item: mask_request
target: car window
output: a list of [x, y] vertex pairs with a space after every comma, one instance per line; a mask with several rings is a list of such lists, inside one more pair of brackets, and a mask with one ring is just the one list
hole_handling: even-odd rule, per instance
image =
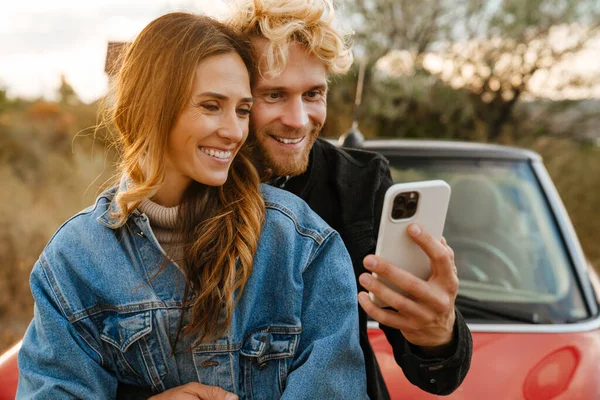
[[440, 159], [429, 158], [389, 157], [392, 176], [395, 183], [435, 179], [442, 179], [448, 182], [452, 189], [451, 199], [443, 235], [455, 252], [455, 260], [460, 280], [460, 294], [494, 305], [529, 311], [539, 316], [539, 322], [552, 323], [571, 322], [587, 318], [588, 313], [575, 277], [573, 266], [569, 258], [554, 218], [532, 168], [528, 162], [507, 161]]

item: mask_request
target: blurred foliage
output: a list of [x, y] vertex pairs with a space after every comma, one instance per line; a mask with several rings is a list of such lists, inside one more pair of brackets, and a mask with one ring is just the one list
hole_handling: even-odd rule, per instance
[[419, 105], [405, 99], [398, 99], [396, 90], [387, 90], [390, 83], [390, 76], [377, 77], [376, 65], [392, 76], [397, 76], [396, 86], [404, 87], [407, 80], [429, 80], [429, 96], [441, 95], [447, 99], [445, 89], [432, 80], [432, 75], [454, 89], [461, 89], [467, 101], [459, 104], [469, 107], [465, 114], [461, 111], [445, 112], [439, 117], [465, 123], [464, 117], [472, 119], [467, 125], [477, 130], [480, 139], [495, 142], [504, 134], [504, 126], [511, 123], [518, 100], [531, 94], [531, 82], [537, 79], [539, 83], [554, 79], [557, 93], [569, 87], [590, 85], [593, 78], [581, 76], [563, 65], [581, 51], [589, 47], [600, 34], [600, 3], [596, 0], [501, 0], [497, 1], [471, 0], [348, 0], [344, 2], [344, 14], [357, 34], [355, 39], [357, 60], [363, 60], [368, 64], [365, 95], [379, 103], [366, 118], [367, 125], [372, 123], [387, 126], [414, 112], [421, 115]]
[[600, 208], [600, 146], [594, 145], [577, 143], [567, 139], [559, 139], [551, 137], [539, 137], [529, 147], [541, 154], [545, 164], [558, 190], [573, 223], [584, 250], [591, 263], [600, 273], [600, 248], [597, 244], [600, 240], [600, 228], [597, 222], [597, 215]]
[[0, 231], [0, 321], [0, 352], [21, 338], [32, 316], [33, 303], [28, 284], [31, 268], [51, 236], [66, 219], [93, 202], [102, 185], [113, 173], [114, 156], [106, 150], [105, 142], [93, 136], [97, 110], [97, 104], [88, 105], [77, 102], [56, 103], [41, 100], [33, 101], [6, 98], [5, 91], [0, 90], [0, 180], [2, 184], [0, 195], [0, 224], [11, 228]]

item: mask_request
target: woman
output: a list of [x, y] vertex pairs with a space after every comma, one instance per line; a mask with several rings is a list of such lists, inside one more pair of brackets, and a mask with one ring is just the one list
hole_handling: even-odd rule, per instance
[[71, 218], [53, 236], [31, 273], [31, 287], [36, 303], [34, 318], [26, 334], [19, 357], [20, 378], [17, 398], [115, 398], [125, 386], [157, 393], [191, 382], [216, 386], [244, 398], [361, 398], [365, 392], [363, 358], [359, 346], [351, 262], [340, 238], [297, 197], [267, 186], [259, 186], [258, 175], [242, 147], [248, 133], [248, 119], [252, 103], [249, 72], [252, 68], [249, 43], [211, 19], [183, 13], [171, 13], [151, 22], [140, 34], [126, 54], [119, 77], [113, 115], [122, 155], [120, 184], [100, 195], [95, 204]]

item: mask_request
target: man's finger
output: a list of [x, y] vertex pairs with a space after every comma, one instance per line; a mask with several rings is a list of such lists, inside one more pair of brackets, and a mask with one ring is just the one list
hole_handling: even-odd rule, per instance
[[440, 240], [441, 243], [446, 247], [448, 247], [447, 242], [444, 236], [442, 236]]
[[408, 234], [416, 244], [426, 253], [430, 260], [430, 266], [433, 274], [440, 276], [448, 276], [452, 277], [454, 275], [453, 268], [453, 253], [451, 249], [435, 238], [430, 234], [422, 229], [419, 225], [414, 223], [408, 226]]
[[385, 325], [396, 329], [403, 330], [410, 328], [407, 323], [407, 319], [401, 314], [395, 311], [383, 309], [373, 303], [366, 292], [361, 292], [358, 296], [359, 302], [361, 306], [369, 316], [378, 322]]
[[404, 295], [394, 290], [368, 273], [365, 273], [360, 276], [359, 280], [362, 286], [369, 291], [385, 304], [401, 313], [412, 317], [421, 318], [426, 311], [423, 307]]
[[429, 283], [425, 281], [377, 256], [369, 255], [364, 259], [364, 265], [368, 270], [376, 273], [398, 287], [412, 297], [417, 302], [426, 302], [430, 304], [438, 303]]
[[453, 250], [448, 244], [445, 238], [445, 237], [442, 236], [441, 241], [442, 244], [447, 248], [450, 253], [450, 257], [452, 262], [452, 268], [453, 272], [457, 277], [458, 275], [458, 273], [455, 260], [455, 254]]

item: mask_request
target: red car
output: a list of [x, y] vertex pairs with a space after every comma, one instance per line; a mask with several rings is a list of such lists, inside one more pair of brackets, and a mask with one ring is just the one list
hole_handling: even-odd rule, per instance
[[[473, 333], [474, 350], [471, 368], [463, 384], [447, 399], [525, 400], [566, 399], [600, 399], [600, 316], [598, 302], [600, 287], [596, 273], [586, 260], [570, 220], [540, 157], [534, 152], [503, 146], [437, 141], [370, 140], [357, 144], [366, 149], [379, 152], [389, 159], [394, 182], [444, 179], [452, 186], [452, 195], [444, 235], [454, 250], [460, 281], [460, 289], [456, 304], [466, 318]], [[371, 321], [369, 335], [393, 399], [432, 399], [437, 398], [411, 385], [404, 377], [383, 334]], [[0, 400], [14, 398], [18, 373], [16, 363], [17, 345], [0, 358]]]

